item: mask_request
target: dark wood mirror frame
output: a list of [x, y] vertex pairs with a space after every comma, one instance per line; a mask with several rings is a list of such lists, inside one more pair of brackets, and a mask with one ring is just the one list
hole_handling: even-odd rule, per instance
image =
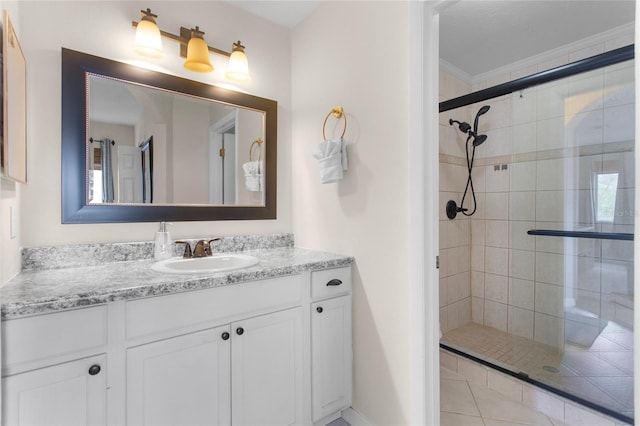
[[[164, 221], [200, 221], [276, 219], [277, 171], [277, 102], [275, 101], [137, 67], [123, 63], [62, 48], [62, 155], [61, 159], [62, 183], [62, 223], [114, 223]], [[265, 139], [266, 153], [264, 206], [178, 205], [133, 205], [87, 204], [87, 161], [86, 157], [87, 127], [87, 98], [86, 93], [88, 81], [87, 73], [113, 78], [246, 108], [263, 111], [265, 115]]]

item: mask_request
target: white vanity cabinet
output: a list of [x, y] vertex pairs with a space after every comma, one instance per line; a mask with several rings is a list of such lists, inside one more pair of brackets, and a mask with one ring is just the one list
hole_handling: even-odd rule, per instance
[[302, 321], [301, 308], [298, 307], [234, 322], [223, 326], [134, 347], [127, 350], [127, 424], [132, 425], [290, 425], [302, 423]]
[[168, 339], [127, 349], [127, 425], [229, 425], [231, 416], [230, 381], [230, 357], [229, 326], [224, 326]]
[[71, 426], [98, 425], [106, 425], [106, 403], [107, 397], [106, 374], [98, 369], [106, 364], [106, 356], [102, 355], [22, 373], [3, 379], [3, 425], [67, 425]]
[[298, 425], [303, 423], [302, 342], [302, 309], [299, 307], [283, 311], [248, 319], [232, 324], [231, 352], [232, 390], [232, 425]]
[[130, 425], [290, 425], [303, 423], [303, 366], [302, 311], [304, 280], [301, 274], [222, 287], [128, 301], [124, 309], [126, 320], [123, 336], [126, 353], [126, 423]]
[[317, 422], [327, 416], [341, 411], [351, 405], [352, 378], [351, 317], [351, 267], [312, 272], [312, 298], [317, 301], [312, 303], [311, 308], [312, 406], [313, 421]]
[[107, 358], [106, 354], [107, 338], [107, 310], [105, 305], [89, 308], [3, 321], [2, 326], [3, 349], [2, 408], [2, 425], [107, 425]]
[[64, 310], [2, 321], [2, 425], [10, 425], [300, 425], [323, 424], [351, 405], [351, 266], [201, 289], [120, 300], [85, 308]]

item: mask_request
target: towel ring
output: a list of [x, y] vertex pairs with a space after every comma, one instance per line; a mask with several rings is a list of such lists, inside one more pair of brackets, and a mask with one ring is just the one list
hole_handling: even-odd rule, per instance
[[343, 118], [344, 120], [344, 128], [340, 138], [342, 138], [345, 134], [347, 127], [347, 121], [346, 116], [342, 107], [341, 106], [337, 106], [331, 110], [327, 115], [324, 120], [322, 129], [323, 141], [326, 141], [325, 131], [326, 125], [328, 120], [331, 115], [338, 119]]
[[264, 141], [262, 139], [258, 138], [250, 145], [249, 152], [249, 160], [252, 161], [252, 153], [254, 145], [258, 144], [258, 161], [262, 160], [261, 159], [261, 146]]

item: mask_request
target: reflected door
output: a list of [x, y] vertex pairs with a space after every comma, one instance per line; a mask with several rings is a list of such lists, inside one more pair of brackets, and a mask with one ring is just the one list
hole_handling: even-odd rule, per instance
[[131, 146], [117, 146], [118, 155], [117, 174], [118, 189], [117, 198], [118, 202], [125, 203], [142, 203], [142, 169], [140, 159], [140, 151], [137, 147]]

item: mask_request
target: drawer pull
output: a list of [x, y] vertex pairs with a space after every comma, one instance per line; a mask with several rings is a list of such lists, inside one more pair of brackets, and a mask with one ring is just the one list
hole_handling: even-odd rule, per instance
[[242, 327], [238, 327], [236, 331], [237, 335], [242, 335], [244, 333], [244, 329]]
[[98, 364], [91, 366], [88, 371], [89, 375], [95, 376], [96, 375], [100, 373], [101, 369], [100, 365], [96, 365]]
[[316, 310], [318, 313], [322, 313], [323, 312], [323, 308], [320, 306], [316, 308]]
[[223, 332], [221, 336], [222, 340], [226, 341], [227, 340], [230, 338], [230, 334], [227, 332]]
[[342, 281], [338, 279], [333, 279], [328, 282], [327, 282], [326, 286], [338, 286], [342, 284]]

